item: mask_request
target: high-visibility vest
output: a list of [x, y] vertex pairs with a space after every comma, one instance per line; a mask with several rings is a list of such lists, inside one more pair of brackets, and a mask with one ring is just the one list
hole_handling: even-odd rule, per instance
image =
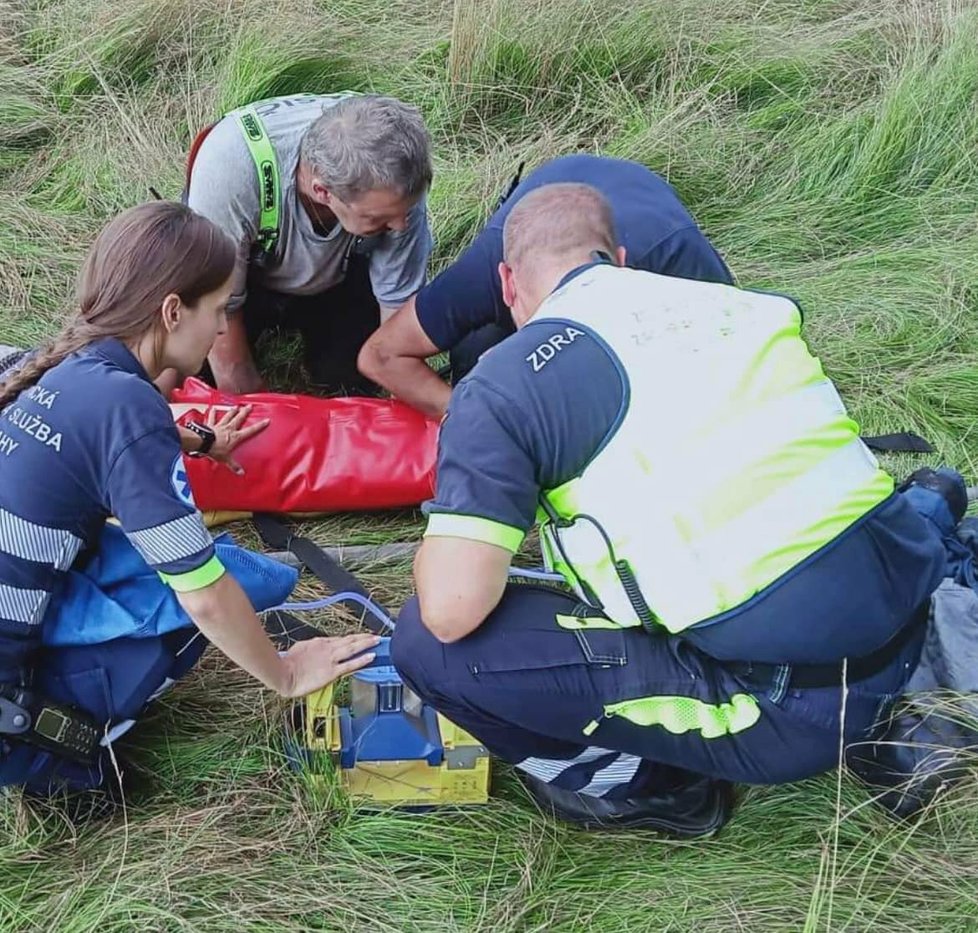
[[599, 264], [582, 272], [554, 292], [529, 323], [562, 321], [564, 341], [572, 341], [588, 330], [604, 342], [621, 369], [625, 397], [620, 414], [601, 447], [579, 476], [541, 496], [541, 539], [548, 566], [561, 572], [585, 600], [621, 626], [663, 627], [674, 634], [740, 606], [829, 543], [894, 492], [894, 484], [862, 441], [836, 390], [800, 335], [801, 310], [786, 297]]

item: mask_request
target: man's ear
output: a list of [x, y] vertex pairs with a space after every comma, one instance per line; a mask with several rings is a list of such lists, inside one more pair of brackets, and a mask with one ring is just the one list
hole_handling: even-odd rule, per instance
[[313, 200], [317, 203], [329, 207], [336, 197], [327, 187], [320, 182], [313, 179], [311, 189]]
[[516, 291], [514, 282], [512, 269], [504, 262], [500, 262], [498, 266], [498, 272], [501, 282], [503, 300], [507, 307], [512, 309], [516, 301]]
[[618, 246], [615, 252], [615, 258], [618, 266], [624, 267], [626, 264], [626, 248], [623, 246]]
[[178, 295], [171, 293], [164, 298], [161, 308], [161, 318], [162, 324], [167, 333], [172, 333], [178, 326], [182, 319], [183, 303], [181, 299]]

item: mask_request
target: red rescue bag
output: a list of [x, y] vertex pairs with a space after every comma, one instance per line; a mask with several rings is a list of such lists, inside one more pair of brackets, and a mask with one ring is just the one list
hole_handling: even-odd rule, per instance
[[433, 496], [438, 424], [401, 401], [358, 398], [324, 398], [266, 392], [234, 396], [214, 389], [193, 377], [172, 393], [171, 403], [177, 423], [204, 419], [210, 408], [224, 409], [248, 403], [253, 407], [247, 423], [269, 417], [270, 426], [235, 449], [234, 458], [244, 469], [244, 475], [236, 475], [227, 467], [208, 458], [183, 457], [195, 503], [200, 510], [294, 512], [317, 512], [380, 509], [415, 505]]

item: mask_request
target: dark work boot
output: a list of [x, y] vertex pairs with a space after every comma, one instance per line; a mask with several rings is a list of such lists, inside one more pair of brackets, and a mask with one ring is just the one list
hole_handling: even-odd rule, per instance
[[732, 811], [732, 787], [728, 782], [697, 776], [672, 790], [651, 795], [612, 799], [583, 794], [554, 786], [523, 772], [518, 773], [541, 808], [566, 821], [576, 823], [587, 829], [653, 829], [675, 837], [697, 837], [713, 833], [725, 824]]

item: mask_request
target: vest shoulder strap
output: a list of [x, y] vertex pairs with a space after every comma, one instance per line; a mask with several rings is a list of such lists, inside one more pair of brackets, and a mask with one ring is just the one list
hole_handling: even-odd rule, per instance
[[274, 251], [280, 232], [281, 202], [281, 188], [276, 154], [264, 126], [253, 105], [249, 105], [236, 110], [235, 115], [247, 146], [256, 167], [259, 189], [260, 213], [257, 243], [263, 253], [270, 254]]

